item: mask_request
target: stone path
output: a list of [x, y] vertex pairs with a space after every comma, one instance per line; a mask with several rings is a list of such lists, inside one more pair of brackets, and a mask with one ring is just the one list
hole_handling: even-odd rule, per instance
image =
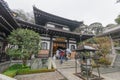
[[75, 68], [75, 60], [71, 60], [65, 61], [65, 59], [61, 65], [60, 60], [57, 60], [55, 61], [57, 69], [64, 69], [71, 68]]
[[[109, 68], [106, 67], [104, 68], [99, 68], [101, 74], [106, 74], [111, 73], [120, 72], [120, 68], [118, 67], [113, 68], [111, 67], [107, 67]], [[97, 69], [92, 70], [96, 72], [97, 72]]]
[[120, 72], [115, 72], [113, 73], [109, 73], [103, 75], [107, 77], [108, 77], [114, 80], [120, 80]]
[[65, 69], [58, 69], [58, 71], [62, 74], [69, 80], [83, 80], [78, 77], [74, 75], [75, 71], [75, 68], [69, 68]]
[[[64, 63], [62, 64], [59, 63], [59, 61], [56, 61], [57, 71], [53, 72], [43, 73], [35, 74], [25, 75], [21, 76], [21, 75], [15, 77], [19, 80], [83, 80], [78, 77], [74, 75], [75, 71], [75, 60], [70, 60], [68, 61], [64, 61]], [[120, 80], [120, 68], [100, 68], [100, 73], [103, 73], [100, 75], [106, 79], [103, 80]], [[98, 75], [97, 71], [95, 69], [94, 71], [96, 72], [93, 72], [97, 74], [95, 75]], [[78, 65], [78, 72], [80, 72], [80, 68]], [[65, 79], [66, 78], [68, 79]]]
[[[74, 75], [75, 72], [75, 67], [71, 67], [71, 66], [75, 66], [75, 63], [74, 63], [75, 61], [74, 60], [71, 60], [71, 61], [65, 62], [63, 64], [61, 64], [61, 66], [58, 64], [57, 66], [58, 66], [58, 70], [61, 74], [63, 74], [68, 80], [82, 80], [82, 79], [80, 79], [80, 78]], [[111, 68], [109, 67], [109, 68], [100, 68], [100, 72], [102, 77], [106, 78], [104, 80], [120, 80], [120, 68], [117, 67], [117, 68], [113, 68], [112, 67]], [[78, 72], [80, 72], [80, 67], [78, 67]], [[94, 70], [95, 72], [94, 73], [96, 73], [97, 76], [98, 74], [96, 70]], [[71, 65], [71, 66], [68, 65]], [[62, 68], [61, 67], [62, 67]]]
[[65, 80], [65, 79], [61, 74], [56, 71], [55, 72], [51, 72], [43, 73], [34, 74], [24, 75], [17, 75], [15, 78], [18, 80]]

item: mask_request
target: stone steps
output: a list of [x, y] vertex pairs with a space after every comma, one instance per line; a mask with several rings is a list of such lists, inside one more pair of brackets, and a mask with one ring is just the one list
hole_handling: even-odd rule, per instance
[[[57, 60], [55, 61], [57, 68], [58, 69], [71, 68], [75, 68], [75, 60], [71, 60], [65, 61], [61, 64], [60, 65], [60, 60]], [[79, 66], [78, 65], [78, 67], [79, 67]]]

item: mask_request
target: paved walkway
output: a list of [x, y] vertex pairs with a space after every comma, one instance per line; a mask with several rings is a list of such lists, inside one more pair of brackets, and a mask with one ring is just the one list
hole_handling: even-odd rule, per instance
[[59, 72], [63, 75], [69, 80], [83, 80], [78, 77], [74, 75], [75, 71], [75, 68], [68, 68], [64, 69], [58, 69]]
[[[34, 74], [20, 76], [20, 75], [15, 77], [19, 80], [83, 80], [78, 77], [74, 75], [75, 71], [75, 61], [74, 60], [70, 60], [66, 62], [65, 62], [62, 64], [60, 64], [57, 60], [57, 67], [58, 67], [57, 71], [53, 72], [44, 73]], [[106, 78], [103, 80], [120, 80], [120, 70], [119, 72], [120, 68], [114, 69], [115, 68], [111, 68], [107, 69], [103, 68], [101, 69], [100, 69], [102, 74], [100, 75], [104, 78]], [[80, 67], [78, 67], [77, 71], [80, 72]], [[99, 74], [96, 72], [92, 72], [97, 75]], [[68, 79], [65, 79], [66, 78]]]
[[[74, 75], [75, 71], [75, 68], [68, 68], [64, 69], [58, 69], [58, 71], [62, 74], [69, 80], [83, 80], [78, 77]], [[120, 80], [120, 72], [115, 72], [111, 73], [101, 74], [101, 77], [106, 78], [103, 80]], [[94, 72], [93, 73], [97, 75], [98, 75], [98, 73]], [[78, 69], [78, 71], [79, 71], [79, 70]]]
[[114, 80], [120, 80], [120, 72], [115, 72], [113, 73], [109, 73], [103, 75], [107, 77], [108, 77]]
[[[74, 60], [71, 61], [70, 62], [68, 61], [68, 62], [65, 62], [63, 64], [61, 64], [61, 67], [63, 67], [63, 68], [60, 68], [58, 70], [60, 73], [63, 74], [68, 80], [83, 80], [73, 74], [75, 73], [75, 67], [68, 67], [69, 65], [73, 65], [74, 66], [75, 64], [74, 64]], [[120, 68], [102, 68], [100, 70], [102, 74], [101, 74], [101, 77], [103, 77], [104, 78], [104, 80], [120, 80]], [[94, 74], [98, 75], [98, 73], [97, 72], [93, 72]], [[80, 72], [80, 67], [78, 67], [78, 72]], [[67, 63], [68, 66], [65, 65]], [[67, 68], [64, 68], [64, 67], [67, 67]], [[60, 67], [60, 65], [58, 65]], [[68, 65], [69, 64], [69, 65]]]
[[[100, 72], [103, 77], [110, 78], [112, 80], [120, 80], [120, 68], [116, 67], [115, 68], [109, 67], [107, 68], [100, 68]], [[93, 71], [97, 72], [96, 69]]]
[[18, 80], [65, 80], [65, 79], [61, 74], [56, 71], [55, 72], [51, 72], [43, 73], [34, 74], [24, 75], [17, 75], [15, 78]]

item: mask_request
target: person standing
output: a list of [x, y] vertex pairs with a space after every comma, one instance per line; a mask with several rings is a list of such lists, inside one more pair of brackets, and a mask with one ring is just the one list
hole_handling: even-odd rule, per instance
[[59, 59], [60, 57], [60, 51], [61, 50], [57, 49], [56, 54], [56, 58]]
[[65, 53], [63, 50], [60, 50], [60, 62], [62, 65], [64, 57]]
[[66, 50], [66, 59], [68, 59], [69, 58], [71, 54], [71, 51], [68, 47]]

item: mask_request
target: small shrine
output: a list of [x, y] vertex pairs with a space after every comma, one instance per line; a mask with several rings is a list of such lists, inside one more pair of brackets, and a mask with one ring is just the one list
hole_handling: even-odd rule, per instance
[[[90, 46], [84, 45], [80, 46], [79, 46], [77, 50], [76, 48], [76, 51], [77, 53], [75, 58], [76, 60], [76, 64], [75, 75], [76, 75], [84, 80], [102, 80], [102, 77], [101, 79], [99, 74], [99, 76], [92, 74], [92, 69], [93, 71], [92, 64], [93, 63], [91, 63], [95, 56], [95, 52], [98, 51], [96, 49]], [[77, 61], [79, 61], [80, 65], [80, 72], [77, 72], [77, 67], [78, 69], [77, 65]]]

